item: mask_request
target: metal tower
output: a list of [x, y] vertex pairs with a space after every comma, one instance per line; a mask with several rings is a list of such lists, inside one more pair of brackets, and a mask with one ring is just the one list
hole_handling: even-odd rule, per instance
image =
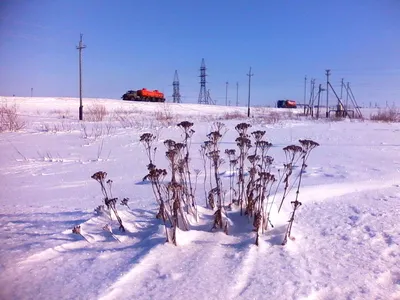
[[207, 92], [206, 85], [206, 79], [207, 75], [206, 72], [206, 68], [204, 58], [203, 58], [201, 63], [200, 72], [200, 91], [198, 99], [198, 103], [201, 104], [214, 104], [214, 103], [210, 96], [209, 89]]
[[173, 96], [172, 94], [173, 99], [173, 103], [181, 103], [181, 97], [179, 85], [179, 79], [177, 70], [175, 70], [173, 85]]

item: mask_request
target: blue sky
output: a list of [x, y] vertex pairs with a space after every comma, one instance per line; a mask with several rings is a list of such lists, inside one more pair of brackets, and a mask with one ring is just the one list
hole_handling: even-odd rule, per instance
[[83, 53], [84, 97], [119, 98], [127, 89], [160, 89], [171, 99], [174, 70], [178, 70], [184, 102], [196, 103], [199, 92], [199, 66], [204, 57], [208, 70], [208, 85], [212, 98], [220, 104], [225, 104], [225, 82], [229, 81], [228, 96], [233, 104], [236, 100], [236, 82], [239, 82], [239, 100], [242, 105], [247, 101], [249, 67], [253, 67], [252, 88], [252, 102], [256, 105], [271, 105], [278, 99], [290, 98], [303, 102], [304, 76], [315, 78], [319, 84], [325, 81], [325, 69], [332, 69], [331, 81], [339, 93], [341, 77], [350, 82], [359, 104], [400, 102], [400, 0], [338, 0], [332, 1], [310, 0], [252, 0], [245, 1], [205, 0], [201, 1], [181, 0], [113, 0], [2, 0], [0, 4], [0, 95], [29, 96], [32, 88], [35, 96], [65, 96], [78, 97], [78, 52], [76, 48], [80, 33], [84, 33], [84, 42], [87, 46]]

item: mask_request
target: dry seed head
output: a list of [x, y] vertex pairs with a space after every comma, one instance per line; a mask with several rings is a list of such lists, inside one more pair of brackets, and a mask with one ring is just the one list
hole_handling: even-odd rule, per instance
[[259, 172], [260, 179], [261, 177], [263, 180], [270, 181], [276, 181], [276, 179], [274, 175], [268, 172]]
[[175, 149], [177, 149], [179, 151], [184, 148], [185, 148], [185, 144], [181, 143], [176, 143], [175, 145]]
[[251, 124], [245, 123], [238, 123], [240, 124], [236, 125], [235, 129], [240, 133], [244, 133], [247, 129], [251, 127]]
[[256, 141], [255, 143], [257, 147], [263, 150], [266, 150], [270, 148], [271, 146], [272, 148], [272, 143], [270, 143], [266, 141]]
[[177, 151], [173, 149], [174, 150], [170, 150], [166, 152], [166, 156], [170, 161], [174, 161], [174, 160], [177, 155]]
[[245, 137], [239, 137], [235, 140], [236, 142], [238, 147], [241, 148], [248, 147], [246, 148], [251, 148], [251, 140]]
[[121, 200], [121, 205], [128, 205], [129, 198], [123, 198], [123, 200]]
[[115, 205], [118, 198], [112, 198], [110, 199], [106, 197], [104, 200], [107, 207], [110, 207], [110, 205], [116, 206]]
[[274, 160], [273, 157], [269, 156], [267, 156], [263, 158], [264, 165], [265, 164], [270, 165], [272, 164]]
[[207, 141], [205, 141], [204, 144], [205, 149], [209, 150], [208, 151], [212, 149], [213, 143], [209, 140]]
[[145, 133], [140, 136], [140, 142], [150, 143], [151, 142], [156, 139], [156, 135], [155, 137], [152, 133]]
[[156, 167], [157, 166], [152, 163], [151, 163], [147, 165], [147, 169], [150, 171], [155, 169]]
[[182, 129], [187, 129], [191, 128], [194, 124], [194, 123], [187, 121], [183, 121], [181, 122], [178, 124], [177, 124], [178, 126], [184, 128]]
[[259, 131], [255, 131], [251, 133], [252, 134], [256, 141], [260, 141], [263, 137], [265, 135], [266, 131], [262, 131], [258, 130]]
[[289, 145], [282, 149], [286, 152], [292, 153], [294, 154], [298, 153], [302, 153], [303, 152], [303, 148], [297, 145]]
[[80, 225], [76, 225], [78, 226], [74, 226], [72, 230], [73, 233], [76, 234], [81, 234], [81, 229]]
[[249, 173], [251, 176], [255, 176], [253, 175], [257, 174], [257, 169], [253, 167], [252, 167], [250, 168], [249, 169]]
[[232, 159], [234, 160], [230, 160], [230, 164], [235, 165], [238, 163], [238, 159]]
[[101, 181], [105, 179], [107, 175], [107, 173], [102, 171], [99, 171], [95, 173], [90, 177], [93, 179], [98, 180], [96, 181]]
[[227, 149], [225, 150], [225, 154], [227, 154], [229, 156], [234, 156], [236, 152], [236, 150], [234, 149]]
[[164, 145], [170, 150], [174, 149], [176, 142], [170, 139], [168, 139], [164, 141]]
[[214, 131], [210, 133], [207, 136], [210, 140], [212, 143], [216, 144], [222, 136], [220, 132], [218, 131]]
[[216, 151], [212, 151], [208, 153], [208, 156], [213, 159], [219, 159], [219, 152], [221, 151], [217, 150], [214, 150]]
[[109, 224], [105, 224], [107, 225], [103, 226], [103, 230], [106, 231], [110, 232], [111, 233], [112, 233], [112, 229], [110, 225]]
[[311, 140], [310, 140], [304, 139], [306, 140], [299, 140], [299, 141], [305, 152], [307, 152], [318, 146], [319, 146], [319, 144]]
[[225, 124], [221, 122], [216, 122], [213, 124], [213, 128], [215, 128], [215, 132], [216, 131], [220, 132], [225, 126]]
[[252, 164], [256, 162], [260, 159], [259, 155], [250, 155], [247, 157], [250, 163]]

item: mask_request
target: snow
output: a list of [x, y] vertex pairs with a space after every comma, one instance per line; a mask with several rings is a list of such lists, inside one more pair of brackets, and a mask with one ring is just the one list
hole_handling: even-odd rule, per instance
[[[227, 113], [247, 115], [247, 108], [181, 104], [136, 103], [107, 99], [83, 99], [85, 112], [94, 102], [105, 105], [109, 114], [102, 122], [79, 122], [77, 118], [79, 99], [69, 98], [2, 98], [2, 102], [16, 103], [21, 116], [28, 124], [19, 132], [0, 133], [0, 228], [0, 299], [386, 299], [400, 299], [400, 188], [399, 125], [362, 121], [316, 121], [295, 117], [272, 124], [262, 121], [261, 117], [271, 111], [279, 112], [283, 110], [261, 108], [252, 110], [253, 119], [221, 119]], [[150, 184], [142, 180], [146, 174], [148, 161], [139, 137], [146, 132], [157, 134], [156, 165], [168, 169], [163, 141], [167, 139], [181, 140], [181, 130], [174, 125], [183, 120], [195, 122], [191, 150], [193, 171], [204, 169], [198, 150], [215, 120], [225, 123], [228, 130], [222, 140], [221, 149], [235, 148], [236, 124], [246, 121], [252, 124], [251, 130], [266, 130], [267, 140], [273, 144], [269, 154], [274, 157], [274, 173], [285, 162], [282, 148], [307, 137], [321, 144], [310, 154], [299, 195], [303, 204], [298, 210], [293, 227], [294, 240], [289, 240], [286, 246], [281, 245], [291, 209], [289, 198], [279, 215], [275, 206], [271, 216], [274, 227], [261, 236], [259, 247], [254, 244], [255, 238], [251, 223], [235, 209], [227, 212], [231, 223], [228, 236], [221, 231], [211, 231], [214, 211], [206, 208], [201, 172], [197, 183], [196, 196], [199, 212], [199, 222], [192, 222], [191, 231], [178, 231], [178, 246], [167, 243], [163, 224], [155, 218], [158, 209]], [[105, 171], [113, 182], [113, 195], [119, 198], [117, 208], [126, 229], [125, 233], [119, 231], [117, 221], [110, 222], [109, 216], [94, 211], [102, 202], [101, 186], [90, 177], [97, 171]], [[229, 187], [229, 163], [224, 163], [220, 169], [224, 187]], [[128, 127], [115, 119], [117, 115], [125, 115], [132, 121]], [[157, 113], [173, 116], [169, 122], [157, 120]], [[81, 235], [72, 233], [72, 227], [81, 225]], [[129, 197], [129, 207], [120, 205], [119, 200]], [[111, 224], [111, 232], [103, 228], [107, 224]]]

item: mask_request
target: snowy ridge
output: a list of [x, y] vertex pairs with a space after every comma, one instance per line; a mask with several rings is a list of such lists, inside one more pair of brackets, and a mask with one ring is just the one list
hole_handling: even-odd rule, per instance
[[[181, 140], [181, 132], [174, 124], [156, 123], [153, 113], [161, 107], [150, 103], [122, 103], [116, 100], [98, 99], [92, 101], [104, 104], [109, 112], [122, 106], [136, 106], [133, 116], [140, 116], [146, 121], [127, 128], [108, 118], [102, 122], [86, 122], [88, 137], [73, 114], [62, 117], [64, 113], [77, 107], [77, 99], [57, 98], [16, 98], [22, 117], [29, 122], [22, 132], [0, 133], [0, 181], [4, 184], [0, 194], [0, 220], [2, 244], [0, 248], [0, 299], [323, 299], [400, 299], [400, 203], [400, 167], [398, 135], [399, 124], [383, 124], [368, 122], [316, 122], [297, 118], [274, 123], [253, 121], [251, 130], [267, 130], [267, 140], [274, 144], [269, 153], [274, 157], [273, 171], [277, 171], [285, 161], [282, 148], [303, 138], [315, 140], [321, 145], [310, 157], [299, 196], [301, 203], [293, 228], [294, 240], [289, 240], [285, 247], [281, 246], [291, 208], [289, 197], [278, 215], [277, 208], [282, 190], [278, 190], [271, 217], [273, 226], [261, 237], [259, 247], [254, 245], [255, 237], [252, 225], [235, 207], [227, 212], [231, 221], [228, 236], [220, 231], [211, 231], [214, 211], [205, 208], [203, 176], [200, 172], [197, 182], [196, 195], [200, 219], [186, 232], [178, 231], [178, 247], [166, 243], [164, 227], [155, 217], [158, 209], [150, 185], [142, 180], [146, 172], [147, 159], [138, 137], [145, 132], [158, 133], [156, 164], [168, 170], [163, 142], [169, 138]], [[222, 150], [235, 147], [235, 125], [246, 120], [222, 120], [218, 117], [239, 108], [220, 107], [196, 105], [171, 105], [170, 112], [178, 119], [190, 118], [195, 124], [191, 155], [193, 169], [204, 169], [198, 151], [210, 128], [212, 119], [224, 122], [228, 130], [221, 143]], [[113, 181], [113, 195], [118, 198], [117, 209], [127, 231], [122, 233], [114, 216], [94, 212], [103, 203], [99, 184], [89, 177], [99, 170], [104, 170]], [[111, 123], [115, 126], [111, 132], [103, 131], [99, 136], [91, 135], [90, 128]], [[229, 164], [223, 164], [220, 169], [224, 187], [229, 189]], [[43, 124], [56, 125], [62, 122], [65, 127], [53, 132], [44, 130]], [[82, 236], [72, 233], [72, 227], [81, 225]], [[119, 204], [124, 197], [129, 197], [129, 207]], [[111, 232], [103, 227], [108, 224]]]

